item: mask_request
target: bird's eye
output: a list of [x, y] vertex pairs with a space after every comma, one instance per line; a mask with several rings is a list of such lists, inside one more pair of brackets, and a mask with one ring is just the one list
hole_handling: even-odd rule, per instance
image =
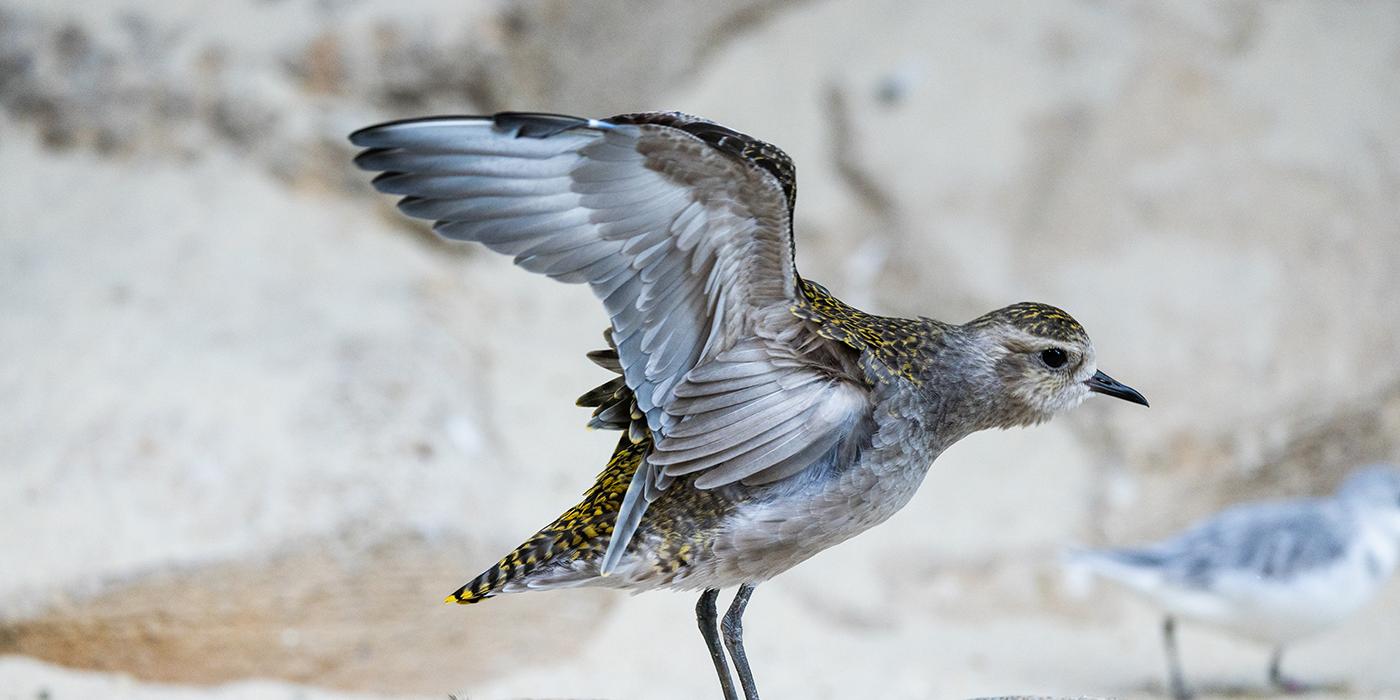
[[1053, 369], [1059, 368], [1065, 365], [1068, 359], [1067, 353], [1063, 349], [1057, 348], [1050, 348], [1041, 351], [1040, 356], [1041, 361], [1047, 366]]

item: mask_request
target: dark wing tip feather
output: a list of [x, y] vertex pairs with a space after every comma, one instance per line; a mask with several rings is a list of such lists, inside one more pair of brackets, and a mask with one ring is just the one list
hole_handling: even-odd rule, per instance
[[421, 125], [427, 123], [453, 121], [476, 120], [488, 120], [492, 118], [479, 115], [438, 115], [440, 116], [407, 118], [385, 122], [368, 126], [357, 130], [351, 133], [348, 138], [352, 144], [363, 147], [381, 147], [393, 145], [384, 142], [383, 137], [401, 127]]
[[[382, 193], [400, 195], [407, 195], [408, 192], [399, 191], [395, 186], [396, 182], [406, 174], [395, 171], [382, 171], [372, 179], [370, 184], [375, 190]], [[357, 165], [359, 165], [357, 156]]]
[[405, 215], [415, 218], [432, 220], [438, 218], [429, 211], [424, 211], [425, 207], [430, 207], [436, 201], [428, 198], [417, 196], [404, 196], [397, 201], [396, 208]]
[[568, 115], [545, 113], [523, 112], [500, 112], [492, 116], [494, 125], [499, 129], [510, 131], [518, 138], [545, 138], [571, 129], [596, 123], [594, 121]]
[[385, 148], [368, 148], [359, 153], [353, 158], [353, 162], [358, 168], [368, 171], [379, 171], [383, 169], [378, 164], [373, 161], [393, 149]]
[[354, 145], [375, 150], [382, 150], [404, 146], [403, 136], [411, 129], [446, 122], [465, 122], [488, 123], [497, 131], [518, 138], [530, 138], [543, 139], [576, 128], [606, 129], [615, 125], [608, 122], [558, 114], [525, 112], [501, 112], [490, 116], [468, 115], [446, 115], [401, 119], [368, 126], [353, 132], [347, 138]]
[[602, 126], [602, 122], [561, 114], [526, 112], [501, 112], [490, 116], [476, 115], [444, 115], [399, 119], [368, 126], [352, 132], [348, 138], [355, 145], [365, 147], [385, 147], [393, 144], [385, 143], [386, 137], [396, 130], [443, 122], [488, 121], [499, 130], [512, 132], [516, 137], [543, 138], [577, 127]]
[[624, 114], [609, 117], [606, 121], [613, 124], [651, 124], [670, 127], [689, 133], [717, 150], [741, 161], [750, 163], [764, 169], [777, 180], [788, 202], [790, 215], [795, 202], [796, 190], [796, 169], [789, 156], [777, 146], [700, 117], [682, 112], [643, 112]]

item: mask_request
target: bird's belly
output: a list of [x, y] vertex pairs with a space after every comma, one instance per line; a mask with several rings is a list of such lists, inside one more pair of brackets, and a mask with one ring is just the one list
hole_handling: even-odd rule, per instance
[[1178, 611], [1184, 615], [1221, 627], [1239, 635], [1272, 645], [1281, 645], [1313, 635], [1342, 621], [1374, 596], [1384, 578], [1376, 575], [1367, 564], [1364, 551], [1357, 551], [1334, 565], [1303, 572], [1284, 580], [1271, 580], [1244, 573], [1221, 576], [1212, 584], [1211, 596], [1216, 604]]
[[883, 458], [878, 470], [860, 462], [837, 476], [770, 500], [738, 504], [717, 530], [708, 557], [695, 563], [673, 585], [685, 588], [724, 587], [767, 580], [821, 552], [883, 522], [909, 502], [927, 472], [931, 459], [910, 458], [902, 464]]

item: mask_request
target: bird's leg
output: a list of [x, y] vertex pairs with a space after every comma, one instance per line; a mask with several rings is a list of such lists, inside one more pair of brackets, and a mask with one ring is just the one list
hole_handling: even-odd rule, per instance
[[1283, 652], [1282, 646], [1274, 649], [1271, 658], [1269, 669], [1269, 680], [1274, 687], [1286, 693], [1299, 693], [1308, 690], [1308, 685], [1287, 677], [1281, 672], [1281, 663]]
[[721, 685], [725, 700], [738, 700], [720, 638], [716, 601], [718, 589], [705, 589], [696, 606], [697, 621], [715, 667]]
[[1163, 636], [1168, 665], [1170, 691], [1174, 700], [1189, 700], [1193, 697], [1186, 687], [1181, 667], [1175, 631], [1175, 619], [1168, 615], [1163, 622]]
[[760, 700], [746, 655], [743, 644], [742, 616], [755, 587], [751, 584], [742, 584], [722, 621], [723, 638], [733, 660], [746, 700]]

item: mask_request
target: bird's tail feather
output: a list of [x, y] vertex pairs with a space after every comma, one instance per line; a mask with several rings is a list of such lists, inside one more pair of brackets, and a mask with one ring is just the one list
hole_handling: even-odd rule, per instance
[[549, 588], [581, 584], [597, 576], [598, 563], [609, 544], [622, 498], [650, 445], [650, 437], [636, 444], [624, 433], [610, 461], [580, 502], [505, 556], [501, 560], [447, 597], [446, 603], [473, 604], [503, 592], [533, 588]]
[[1144, 590], [1154, 587], [1159, 578], [1157, 567], [1161, 563], [1150, 551], [1126, 549], [1092, 549], [1080, 547], [1071, 547], [1064, 551], [1062, 558], [1066, 573], [1067, 588], [1072, 592], [1086, 595], [1092, 587], [1090, 581], [1095, 577], [1108, 579], [1135, 589]]

